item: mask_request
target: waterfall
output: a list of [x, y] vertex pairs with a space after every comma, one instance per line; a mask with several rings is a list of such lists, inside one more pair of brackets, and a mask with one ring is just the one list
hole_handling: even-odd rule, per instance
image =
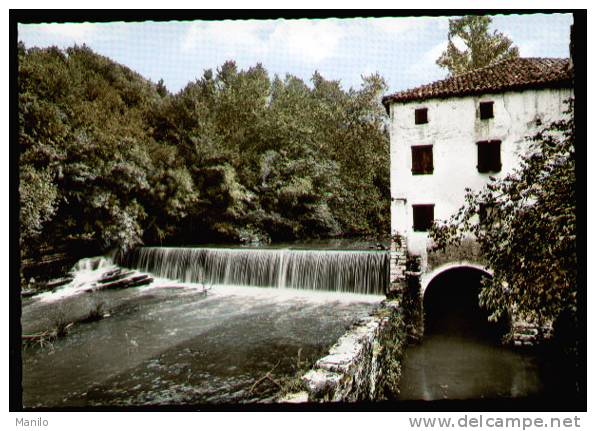
[[72, 268], [72, 272], [83, 271], [91, 271], [99, 269], [108, 267], [113, 265], [112, 258], [108, 258], [101, 256], [93, 257], [80, 259]]
[[185, 248], [154, 247], [140, 247], [120, 257], [119, 264], [142, 271], [150, 272], [156, 276], [191, 283], [202, 283], [208, 285], [233, 285], [320, 290], [365, 294], [385, 294], [389, 281], [389, 253], [377, 251], [341, 251], [319, 250], [271, 249]]

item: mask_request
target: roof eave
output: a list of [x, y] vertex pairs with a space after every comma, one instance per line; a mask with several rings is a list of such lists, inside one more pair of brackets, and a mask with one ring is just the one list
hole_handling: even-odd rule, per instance
[[390, 95], [382, 97], [382, 102], [389, 116], [390, 109], [390, 105], [394, 103], [403, 103], [420, 102], [428, 100], [475, 96], [483, 94], [498, 94], [513, 91], [519, 91], [535, 89], [573, 88], [571, 77], [566, 79], [548, 82], [533, 83], [514, 85], [502, 88], [491, 88], [463, 90], [456, 92], [447, 92], [440, 94], [429, 96], [403, 95], [404, 96], [394, 95]]

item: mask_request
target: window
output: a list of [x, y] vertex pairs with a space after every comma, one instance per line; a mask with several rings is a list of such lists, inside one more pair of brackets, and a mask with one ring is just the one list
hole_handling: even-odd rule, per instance
[[502, 166], [501, 161], [500, 146], [501, 148], [501, 141], [483, 141], [477, 142], [478, 160], [477, 168], [479, 173], [499, 172]]
[[479, 223], [482, 225], [486, 225], [488, 220], [492, 217], [493, 209], [494, 211], [494, 206], [491, 204], [484, 203], [480, 203], [479, 206]]
[[413, 211], [413, 227], [414, 231], [428, 231], [432, 224], [434, 219], [434, 204], [424, 204], [422, 205], [412, 205]]
[[433, 164], [433, 156], [432, 145], [423, 145], [419, 146], [411, 146], [412, 156], [412, 174], [416, 175], [421, 174], [432, 174], [434, 169]]
[[428, 123], [427, 108], [421, 108], [415, 110], [415, 124], [423, 124]]
[[493, 118], [494, 117], [493, 108], [493, 104], [494, 102], [490, 101], [492, 102], [481, 102], [479, 106], [480, 110], [480, 118], [481, 120]]
[[478, 217], [479, 215], [479, 224], [481, 229], [485, 230], [490, 228], [495, 229], [499, 229], [501, 226], [498, 216], [496, 205], [493, 203], [480, 203]]

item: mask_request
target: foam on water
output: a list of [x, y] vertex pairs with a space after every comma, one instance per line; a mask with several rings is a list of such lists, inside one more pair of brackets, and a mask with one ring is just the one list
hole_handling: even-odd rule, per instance
[[110, 259], [103, 256], [84, 258], [76, 263], [69, 274], [74, 277], [73, 281], [60, 287], [53, 291], [48, 291], [34, 296], [34, 298], [45, 302], [51, 302], [59, 300], [69, 296], [79, 294], [92, 287], [94, 287], [96, 282], [108, 272], [117, 268], [117, 265]]
[[164, 288], [183, 287], [194, 293], [195, 291], [205, 292], [210, 296], [221, 297], [238, 296], [256, 298], [271, 299], [283, 301], [288, 300], [302, 300], [314, 303], [336, 302], [343, 303], [348, 303], [357, 302], [374, 304], [379, 302], [386, 297], [382, 295], [364, 294], [340, 292], [285, 288], [268, 289], [257, 287], [234, 285], [212, 285], [207, 287], [200, 283], [194, 283], [182, 282], [161, 278], [156, 278], [153, 283], [136, 288], [142, 291], [157, 288]]
[[[238, 296], [276, 300], [276, 301], [301, 300], [311, 303], [323, 303], [332, 301], [342, 303], [360, 302], [365, 303], [377, 303], [383, 299], [384, 295], [356, 293], [347, 291], [343, 292], [320, 290], [287, 288], [283, 287], [272, 289], [234, 284], [205, 284], [154, 276], [153, 282], [143, 286], [132, 288], [141, 291], [159, 288], [166, 288], [182, 287], [192, 293], [205, 291], [209, 296], [217, 297], [230, 296]], [[81, 259], [71, 270], [73, 281], [52, 291], [45, 292], [37, 295], [34, 298], [44, 302], [52, 302], [83, 293], [98, 286], [98, 281], [108, 272], [119, 268], [111, 259], [103, 256]], [[148, 274], [153, 276], [153, 274], [142, 271], [135, 270], [134, 275]]]

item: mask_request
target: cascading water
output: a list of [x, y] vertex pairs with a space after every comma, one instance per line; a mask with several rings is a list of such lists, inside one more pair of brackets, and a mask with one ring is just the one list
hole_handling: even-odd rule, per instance
[[388, 252], [273, 249], [174, 248], [160, 247], [142, 247], [120, 256], [118, 264], [150, 273], [160, 277], [178, 280], [188, 283], [201, 283], [209, 285], [232, 285], [320, 290], [351, 293], [383, 295], [386, 291], [389, 280], [389, 256]]
[[101, 256], [93, 257], [80, 259], [74, 266], [71, 272], [76, 273], [82, 271], [91, 271], [95, 270], [109, 267], [113, 267], [113, 263], [111, 259]]

